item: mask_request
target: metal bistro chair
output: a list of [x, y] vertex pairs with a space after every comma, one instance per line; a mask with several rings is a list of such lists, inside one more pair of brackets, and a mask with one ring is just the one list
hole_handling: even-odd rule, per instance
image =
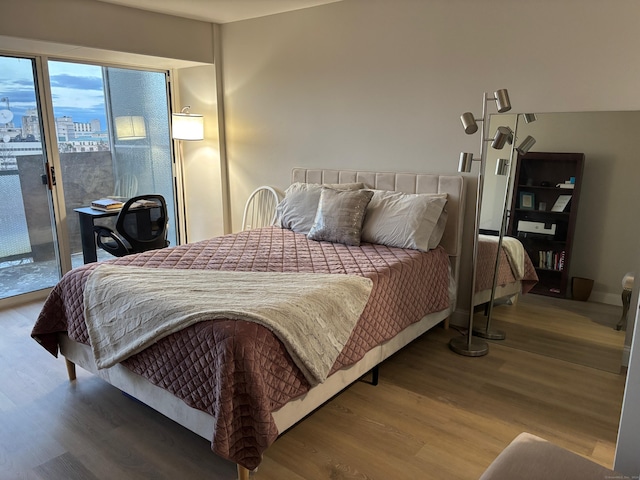
[[251, 193], [245, 206], [242, 223], [242, 231], [269, 226], [274, 224], [277, 216], [276, 208], [282, 197], [282, 194], [272, 187], [268, 186], [261, 186]]
[[170, 243], [166, 240], [168, 225], [168, 220], [166, 203], [164, 197], [154, 194], [147, 194], [134, 197], [128, 200], [123, 206], [116, 219], [115, 231], [107, 227], [97, 225], [94, 229], [97, 246], [117, 257], [167, 247]]

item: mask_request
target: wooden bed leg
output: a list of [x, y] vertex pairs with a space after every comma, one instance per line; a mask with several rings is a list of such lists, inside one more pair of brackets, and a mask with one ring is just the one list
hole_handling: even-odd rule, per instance
[[448, 330], [450, 325], [450, 319], [448, 316], [443, 322], [443, 328], [446, 330]]
[[76, 380], [76, 367], [74, 363], [67, 359], [65, 359], [66, 366], [69, 380], [72, 381]]
[[246, 468], [238, 464], [237, 467], [238, 476], [238, 480], [249, 480], [249, 475], [250, 471]]

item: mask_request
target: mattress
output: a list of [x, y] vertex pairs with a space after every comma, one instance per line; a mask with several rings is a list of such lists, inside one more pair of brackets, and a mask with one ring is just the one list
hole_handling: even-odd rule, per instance
[[[332, 372], [356, 363], [373, 347], [391, 338], [427, 314], [450, 308], [449, 287], [449, 257], [441, 246], [427, 253], [364, 243], [359, 247], [308, 240], [306, 236], [276, 227], [267, 227], [177, 247], [152, 251], [112, 260], [110, 264], [163, 268], [211, 269], [233, 271], [326, 273], [360, 275], [372, 279], [373, 287], [369, 300], [345, 347], [334, 364]], [[219, 319], [203, 321], [162, 339], [152, 346], [122, 362], [124, 366], [181, 399], [190, 406], [208, 413], [213, 417], [212, 451], [251, 470], [259, 465], [262, 453], [279, 435], [271, 413], [309, 390], [309, 385], [282, 345], [268, 329], [251, 322]], [[83, 313], [83, 288], [88, 276], [98, 264], [88, 264], [66, 274], [49, 295], [31, 335], [53, 354], [58, 354], [58, 334], [65, 331], [73, 341], [89, 344]]]

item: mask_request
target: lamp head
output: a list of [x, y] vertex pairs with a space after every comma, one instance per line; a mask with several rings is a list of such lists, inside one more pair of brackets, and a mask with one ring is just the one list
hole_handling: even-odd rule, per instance
[[470, 112], [465, 112], [460, 117], [464, 130], [466, 134], [472, 134], [478, 131], [478, 127], [474, 115]]
[[498, 159], [496, 166], [496, 169], [495, 174], [497, 175], [504, 176], [508, 174], [509, 172], [509, 166], [510, 164], [509, 159]]
[[513, 131], [508, 127], [503, 126], [499, 126], [496, 131], [496, 133], [492, 142], [492, 148], [497, 149], [502, 149], [508, 140], [513, 137]]
[[203, 116], [200, 114], [189, 114], [190, 106], [184, 106], [180, 113], [172, 113], [172, 138], [179, 140], [203, 140], [204, 138]]
[[472, 164], [473, 160], [473, 154], [469, 153], [461, 152], [459, 162], [458, 172], [463, 173], [467, 173], [471, 171]]
[[501, 89], [494, 92], [495, 99], [496, 101], [497, 111], [500, 113], [508, 112], [511, 108], [511, 105], [507, 89]]
[[127, 141], [144, 139], [147, 137], [145, 117], [137, 115], [126, 115], [124, 116], [119, 116], [115, 117], [115, 132], [117, 140], [123, 140]]
[[535, 113], [527, 113], [523, 114], [524, 119], [527, 124], [534, 122], [537, 120], [537, 117]]
[[527, 153], [532, 147], [536, 142], [536, 140], [531, 136], [527, 136], [520, 144], [516, 149], [521, 155], [523, 155]]

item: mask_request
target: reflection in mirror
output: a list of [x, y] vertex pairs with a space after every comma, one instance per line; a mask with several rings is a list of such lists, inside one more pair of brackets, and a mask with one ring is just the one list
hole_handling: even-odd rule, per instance
[[[640, 127], [640, 112], [538, 113], [538, 121], [532, 124], [521, 121], [517, 137], [533, 136], [537, 141], [532, 152], [585, 153], [584, 173], [575, 229], [571, 262], [568, 271], [569, 278], [580, 277], [594, 280], [593, 288], [587, 302], [573, 299], [569, 288], [567, 298], [553, 298], [530, 293], [526, 295], [506, 294], [498, 276], [492, 320], [494, 325], [507, 330], [506, 345], [605, 370], [619, 372], [621, 363], [627, 365], [634, 318], [628, 317], [627, 333], [614, 330], [622, 315], [622, 279], [635, 266], [631, 258], [636, 258], [640, 251], [635, 240], [640, 234], [640, 223], [629, 220], [630, 206], [640, 205], [640, 193], [633, 172], [637, 171], [637, 148], [635, 136]], [[505, 191], [510, 198], [515, 164], [509, 178], [494, 175], [496, 164], [503, 155], [495, 155], [489, 150], [482, 203], [480, 231], [498, 236], [502, 226], [503, 215], [509, 216], [510, 199], [505, 210]], [[496, 125], [514, 125], [516, 115], [492, 115], [490, 128], [495, 131]], [[476, 294], [475, 304], [490, 301]], [[504, 258], [501, 254], [500, 270], [504, 268]]]
[[[483, 328], [476, 328], [473, 333], [483, 338], [497, 340], [503, 340], [507, 334], [502, 330], [492, 328], [491, 323], [494, 302], [496, 297], [501, 260], [501, 253], [504, 245], [504, 252], [507, 257], [508, 263], [513, 266], [515, 280], [521, 280], [524, 275], [524, 257], [526, 253], [517, 240], [512, 238], [503, 238], [506, 234], [509, 207], [511, 196], [511, 172], [517, 155], [525, 155], [535, 143], [535, 139], [528, 134], [521, 142], [518, 136], [518, 129], [521, 117], [528, 124], [534, 122], [537, 118], [535, 114], [515, 114], [514, 129], [502, 126], [497, 127], [498, 133], [503, 133], [505, 142], [500, 142], [496, 148], [500, 148], [507, 140], [511, 146], [508, 159], [496, 158], [495, 176], [505, 176], [505, 183], [503, 194], [502, 212], [497, 235], [497, 243], [493, 268], [493, 277], [488, 305], [486, 309], [486, 322]], [[491, 238], [483, 236], [476, 241], [491, 242]], [[493, 140], [495, 145], [497, 140]], [[531, 281], [536, 281], [532, 277]]]

